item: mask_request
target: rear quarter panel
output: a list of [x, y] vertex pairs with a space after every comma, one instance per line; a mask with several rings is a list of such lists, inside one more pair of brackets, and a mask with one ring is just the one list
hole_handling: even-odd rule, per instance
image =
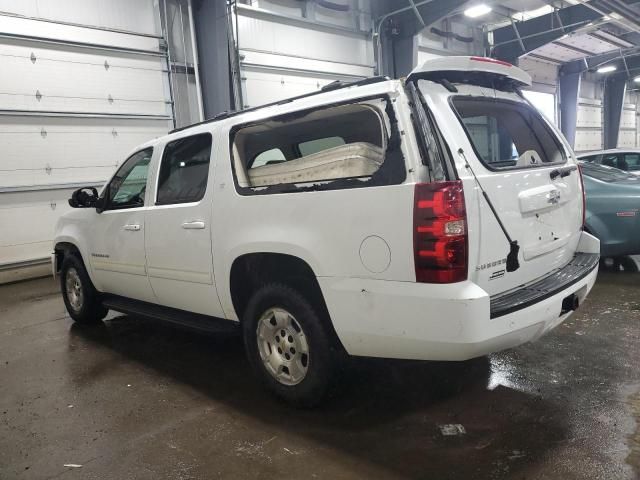
[[[229, 122], [217, 129], [214, 138], [215, 160], [213, 214], [213, 256], [215, 280], [226, 318], [237, 319], [231, 300], [230, 287], [230, 272], [234, 260], [245, 254], [260, 252], [280, 253], [295, 256], [305, 261], [318, 277], [365, 278], [415, 282], [412, 227], [413, 215], [414, 176], [410, 161], [407, 167], [407, 178], [404, 184], [385, 186], [256, 195], [241, 195], [235, 188], [229, 148], [231, 127], [244, 121]], [[399, 125], [404, 139], [414, 134], [407, 113], [399, 104], [406, 101], [399, 91], [394, 96]], [[406, 162], [414, 157], [411, 145], [403, 142], [403, 154]], [[369, 94], [358, 92], [353, 98]]]

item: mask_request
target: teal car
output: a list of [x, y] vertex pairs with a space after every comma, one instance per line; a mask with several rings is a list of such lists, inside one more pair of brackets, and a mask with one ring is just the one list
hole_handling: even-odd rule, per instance
[[640, 177], [612, 167], [592, 163], [580, 162], [580, 169], [582, 173], [586, 196], [586, 206], [585, 229], [601, 240], [601, 257], [608, 257], [616, 259], [632, 255], [640, 254]]

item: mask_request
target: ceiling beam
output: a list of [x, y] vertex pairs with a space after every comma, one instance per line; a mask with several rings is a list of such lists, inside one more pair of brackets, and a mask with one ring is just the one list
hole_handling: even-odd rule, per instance
[[528, 20], [514, 23], [508, 26], [501, 27], [491, 32], [493, 37], [492, 56], [506, 61], [515, 62], [519, 57], [560, 38], [587, 25], [592, 22], [602, 18], [603, 15], [584, 5], [577, 4]]

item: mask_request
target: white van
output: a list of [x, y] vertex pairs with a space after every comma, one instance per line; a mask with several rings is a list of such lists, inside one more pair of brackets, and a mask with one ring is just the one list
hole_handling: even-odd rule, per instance
[[402, 80], [375, 78], [346, 85], [334, 83], [319, 92], [244, 111], [225, 114], [141, 145], [127, 158], [100, 193], [85, 188], [75, 192], [69, 204], [78, 208], [63, 217], [56, 228], [53, 260], [70, 317], [81, 323], [101, 321], [109, 310], [145, 315], [205, 330], [242, 329], [247, 354], [257, 374], [269, 389], [290, 402], [308, 405], [320, 402], [330, 385], [343, 354], [421, 360], [464, 360], [533, 341], [565, 320], [585, 298], [597, 278], [599, 240], [583, 231], [584, 196], [575, 156], [559, 131], [522, 97], [520, 88], [531, 83], [528, 74], [509, 64], [484, 57], [450, 57], [427, 62]]

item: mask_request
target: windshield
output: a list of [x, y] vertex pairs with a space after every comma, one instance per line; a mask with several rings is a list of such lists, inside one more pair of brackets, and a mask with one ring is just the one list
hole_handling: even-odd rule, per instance
[[460, 120], [479, 159], [490, 169], [506, 169], [535, 167], [547, 164], [565, 163], [565, 156], [556, 137], [540, 115], [528, 103], [484, 97], [460, 97], [452, 97], [452, 105]]
[[640, 181], [640, 178], [635, 175], [626, 172], [617, 168], [580, 161], [581, 170], [584, 175], [605, 182], [610, 183], [629, 180]]

